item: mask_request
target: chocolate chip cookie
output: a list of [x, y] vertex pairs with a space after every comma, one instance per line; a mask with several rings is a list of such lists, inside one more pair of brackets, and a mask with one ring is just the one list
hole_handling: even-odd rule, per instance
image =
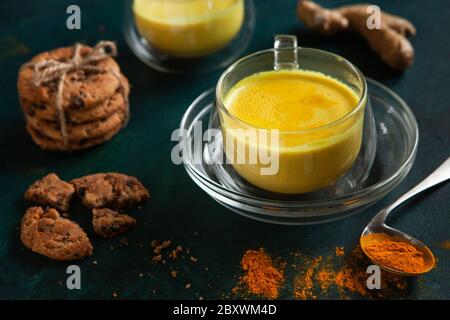
[[[92, 66], [105, 70], [104, 72], [100, 72], [78, 69], [67, 73], [63, 84], [62, 106], [64, 110], [74, 109], [78, 110], [87, 107], [91, 107], [108, 98], [114, 94], [120, 85], [120, 79], [115, 75], [120, 75], [120, 69], [116, 62], [109, 57], [93, 63]], [[57, 85], [56, 81], [45, 83], [38, 87], [33, 82], [34, 69], [30, 66], [26, 66], [20, 69], [17, 86], [20, 96], [30, 102], [55, 108]], [[31, 63], [37, 63], [51, 59], [62, 62], [66, 62], [73, 58], [74, 51], [74, 47], [65, 47], [42, 53], [32, 58]], [[83, 45], [80, 52], [83, 58], [92, 51], [92, 48]]]
[[[124, 84], [125, 91], [124, 94], [118, 90], [109, 98], [89, 108], [73, 109], [66, 110], [65, 113], [67, 123], [80, 124], [104, 119], [108, 117], [112, 114], [120, 110], [125, 110], [126, 106], [126, 102], [124, 100], [124, 96], [129, 96], [129, 85], [127, 79], [122, 76], [122, 80]], [[23, 111], [27, 117], [32, 117], [48, 121], [59, 122], [58, 114], [56, 108], [42, 104], [29, 101], [22, 97], [20, 101]]]
[[36, 130], [29, 125], [26, 126], [27, 131], [31, 136], [34, 142], [44, 150], [59, 151], [74, 151], [78, 150], [85, 149], [98, 145], [110, 140], [120, 131], [123, 126], [124, 125], [120, 124], [116, 127], [111, 129], [108, 133], [103, 136], [92, 138], [88, 138], [76, 141], [71, 141], [69, 138], [67, 148], [62, 140], [58, 140], [52, 139], [44, 135], [40, 132]]
[[93, 220], [92, 222], [94, 231], [98, 234], [104, 237], [113, 237], [123, 233], [127, 231], [131, 228], [136, 224], [136, 220], [128, 215], [122, 214], [110, 209], [105, 208], [103, 209], [93, 209]]
[[[100, 137], [105, 135], [115, 128], [124, 124], [128, 116], [128, 110], [124, 109], [117, 112], [102, 120], [90, 122], [82, 124], [67, 124], [66, 129], [67, 135], [71, 141], [78, 141], [86, 139]], [[27, 116], [27, 124], [36, 131], [39, 131], [42, 135], [54, 140], [63, 140], [61, 129], [59, 123], [39, 119], [35, 117]]]
[[99, 174], [88, 175], [71, 181], [74, 185], [78, 195], [82, 200], [83, 204], [89, 208], [109, 208], [119, 210], [127, 209], [142, 205], [144, 204], [149, 197], [149, 192], [141, 183], [137, 178], [118, 173], [97, 173]]
[[26, 212], [22, 220], [21, 229], [21, 241], [30, 249], [35, 252], [55, 260], [64, 261], [74, 260], [83, 258], [92, 254], [93, 248], [86, 234], [78, 224], [67, 219], [61, 217], [56, 209], [49, 208], [44, 210], [42, 207], [31, 207]]
[[73, 185], [62, 180], [54, 173], [51, 173], [33, 183], [24, 194], [26, 200], [46, 206], [50, 206], [65, 212], [69, 210], [71, 201], [75, 190]]
[[34, 142], [46, 150], [73, 151], [91, 147], [109, 140], [125, 126], [129, 117], [129, 111], [128, 98], [130, 87], [127, 79], [121, 72], [119, 67], [111, 56], [117, 51], [114, 42], [102, 41], [93, 48], [76, 44], [71, 47], [57, 49], [39, 54], [28, 63], [24, 64], [20, 70], [17, 83], [19, 94], [19, 100], [27, 122], [26, 127]]

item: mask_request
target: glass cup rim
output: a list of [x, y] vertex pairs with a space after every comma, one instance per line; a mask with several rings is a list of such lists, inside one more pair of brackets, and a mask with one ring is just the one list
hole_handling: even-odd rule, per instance
[[[157, 2], [174, 3], [180, 3], [193, 2], [208, 1], [206, 0], [149, 0], [147, 1]], [[235, 2], [237, 2], [240, 0], [235, 0]], [[134, 0], [133, 1], [134, 3]]]
[[[366, 80], [363, 74], [356, 66], [346, 59], [339, 55], [323, 50], [305, 47], [298, 47], [298, 52], [302, 51], [307, 52], [334, 57], [338, 60], [342, 61], [357, 75], [358, 79], [362, 84], [362, 92], [357, 104], [350, 112], [339, 118], [331, 122], [321, 126], [313, 128], [300, 130], [278, 130], [282, 134], [304, 134], [318, 131], [336, 126], [351, 118], [360, 112], [360, 110], [364, 108], [367, 97], [367, 85]], [[250, 59], [269, 53], [275, 54], [275, 49], [271, 48], [255, 52], [239, 59], [229, 66], [221, 75], [218, 81], [215, 89], [216, 105], [220, 111], [224, 113], [233, 120], [247, 127], [259, 130], [267, 130], [267, 128], [258, 127], [236, 117], [224, 106], [223, 99], [223, 94], [221, 87], [226, 76], [232, 72], [236, 67]]]

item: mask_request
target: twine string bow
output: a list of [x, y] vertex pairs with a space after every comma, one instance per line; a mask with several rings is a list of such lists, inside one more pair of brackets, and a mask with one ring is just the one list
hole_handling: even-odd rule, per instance
[[81, 51], [82, 45], [78, 43], [74, 44], [72, 58], [68, 61], [59, 61], [54, 59], [50, 59], [36, 63], [29, 63], [24, 66], [34, 68], [33, 79], [33, 84], [37, 87], [50, 82], [57, 81], [56, 104], [57, 115], [63, 141], [64, 149], [68, 149], [68, 139], [66, 118], [62, 102], [63, 98], [63, 91], [65, 78], [67, 73], [79, 70], [89, 71], [98, 73], [105, 72], [109, 72], [115, 76], [119, 82], [121, 91], [128, 111], [128, 103], [121, 77], [116, 71], [99, 67], [92, 64], [104, 59], [116, 56], [117, 52], [117, 48], [114, 42], [108, 41], [101, 41], [87, 54], [81, 57]]

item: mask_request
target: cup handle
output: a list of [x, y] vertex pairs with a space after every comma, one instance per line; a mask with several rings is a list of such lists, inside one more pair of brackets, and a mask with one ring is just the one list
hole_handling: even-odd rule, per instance
[[278, 71], [279, 70], [294, 70], [299, 68], [297, 50], [298, 52], [297, 37], [293, 35], [276, 35], [274, 41], [274, 50], [275, 54], [274, 59], [274, 69]]

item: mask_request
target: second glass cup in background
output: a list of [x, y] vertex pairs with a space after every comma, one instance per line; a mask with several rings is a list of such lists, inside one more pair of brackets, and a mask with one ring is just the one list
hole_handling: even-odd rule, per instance
[[252, 36], [255, 21], [253, 0], [135, 0], [127, 2], [124, 30], [125, 37], [131, 49], [143, 62], [159, 71], [177, 73], [196, 73], [210, 71], [227, 66], [239, 57], [246, 48]]

